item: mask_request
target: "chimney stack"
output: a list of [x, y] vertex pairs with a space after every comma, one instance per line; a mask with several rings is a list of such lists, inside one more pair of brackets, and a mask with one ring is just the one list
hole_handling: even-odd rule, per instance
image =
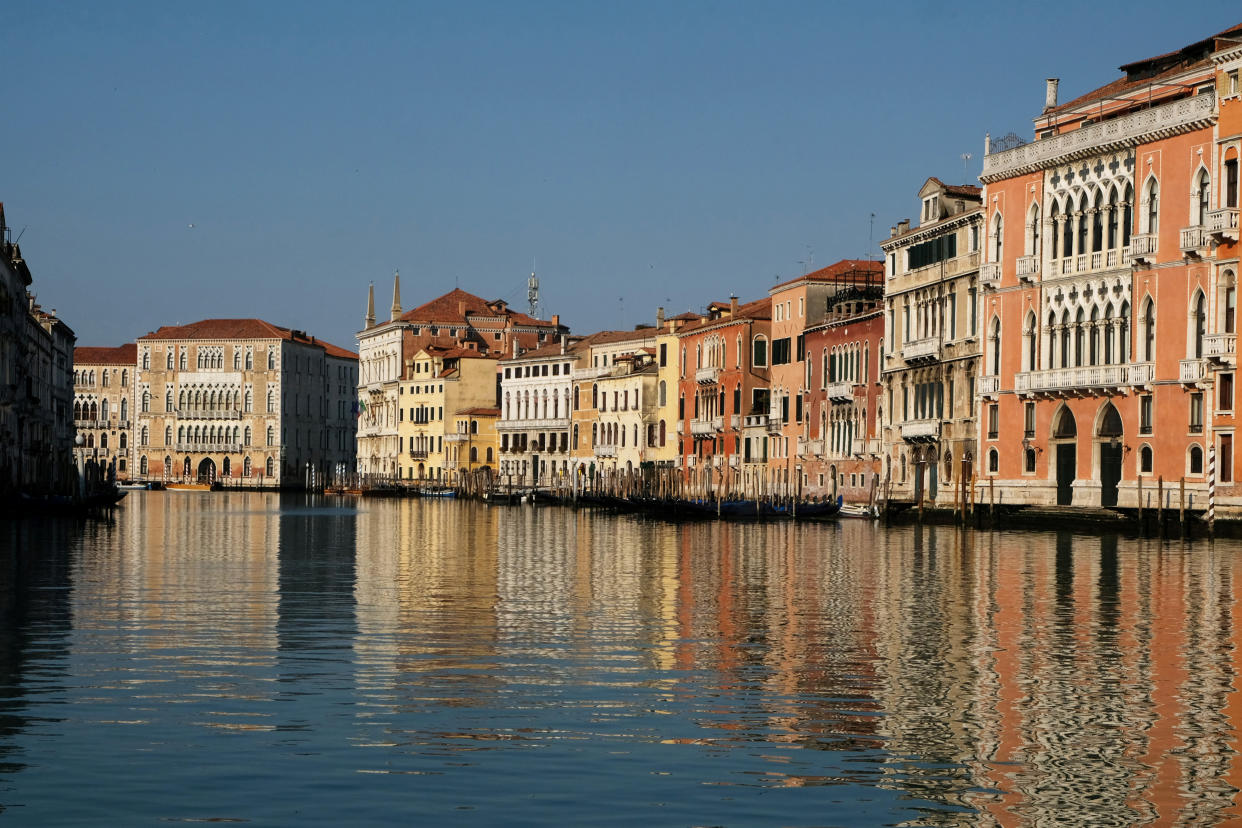
[[897, 223], [897, 235], [903, 235], [909, 231], [910, 225], [910, 219], [903, 219]]
[[566, 354], [567, 346], [567, 335], [562, 334], [560, 338], [560, 351], [561, 355]]
[[737, 316], [739, 304], [738, 301], [738, 297], [734, 294], [730, 294], [730, 318], [734, 318]]
[[1046, 81], [1046, 94], [1044, 110], [1045, 112], [1056, 107], [1058, 100], [1058, 92], [1059, 78], [1048, 78]]
[[656, 327], [663, 330], [665, 322], [665, 313], [664, 308], [661, 306], [657, 308], [656, 319]]
[[552, 325], [559, 327], [560, 323], [559, 318], [559, 314], [553, 314], [551, 320]]

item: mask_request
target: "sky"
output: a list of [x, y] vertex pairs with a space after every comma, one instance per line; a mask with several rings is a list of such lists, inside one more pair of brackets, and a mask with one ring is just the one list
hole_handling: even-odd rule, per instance
[[978, 183], [985, 133], [1030, 136], [1048, 77], [1059, 77], [1062, 102], [1118, 77], [1120, 64], [1171, 51], [1242, 21], [1238, 0], [1029, 4], [796, 2], [534, 2], [63, 2], [7, 0], [0, 51], [5, 116], [0, 191], [10, 229], [32, 271], [37, 299], [75, 329], [79, 346], [119, 345], [162, 326], [216, 317], [258, 317], [354, 349], [372, 281], [379, 317], [388, 318], [393, 273], [399, 270], [405, 311], [456, 287], [527, 310], [526, 283], [533, 267], [540, 281], [541, 316], [559, 315], [575, 334], [652, 322], [659, 305], [676, 314], [736, 294], [744, 301], [762, 297], [772, 284], [844, 258], [880, 258], [878, 243], [900, 219], [917, 216], [917, 191], [930, 175], [951, 183]]

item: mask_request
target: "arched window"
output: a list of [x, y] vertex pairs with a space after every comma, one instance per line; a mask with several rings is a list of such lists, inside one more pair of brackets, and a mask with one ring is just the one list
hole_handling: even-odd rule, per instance
[[179, 366], [180, 370], [184, 371], [187, 369], [188, 361], [188, 353], [183, 347], [179, 354]]
[[120, 419], [124, 421], [128, 419], [128, 402], [127, 398], [122, 397], [120, 405]]
[[170, 413], [173, 409], [173, 394], [171, 386], [166, 389], [165, 406], [165, 411]]
[[221, 470], [222, 476], [227, 477], [231, 477], [231, 469], [230, 458], [226, 456], [222, 459]]
[[108, 436], [107, 432], [103, 432], [100, 436], [100, 446], [103, 450], [108, 448]]
[[274, 426], [268, 426], [266, 432], [266, 446], [275, 446], [274, 431]]
[[273, 457], [267, 457], [265, 465], [265, 474], [270, 477], [274, 476], [275, 468], [275, 462]]
[[252, 462], [250, 456], [246, 455], [243, 460], [243, 477], [250, 477], [252, 472]]
[[1211, 210], [1210, 200], [1211, 192], [1210, 177], [1206, 169], [1202, 169], [1197, 180], [1198, 197], [1195, 214], [1195, 224], [1199, 226], [1207, 225], [1208, 214]]
[[1158, 183], [1155, 178], [1149, 180], [1146, 190], [1146, 203], [1145, 218], [1146, 226], [1145, 231], [1150, 234], [1158, 233], [1158, 210], [1159, 192]]
[[1041, 221], [1040, 208], [1038, 203], [1032, 203], [1028, 216], [1028, 245], [1027, 254], [1033, 256], [1040, 256], [1040, 225]]
[[269, 388], [267, 392], [266, 407], [267, 413], [275, 413], [275, 398], [274, 389]]
[[1146, 362], [1154, 362], [1154, 349], [1156, 322], [1154, 315], [1154, 302], [1149, 296], [1145, 302], [1142, 316], [1143, 334], [1143, 347], [1142, 360]]
[[1153, 453], [1150, 445], [1144, 444], [1140, 450], [1140, 465], [1139, 472], [1145, 474], [1151, 474], [1153, 469]]
[[1115, 189], [1110, 189], [1109, 195], [1108, 210], [1107, 241], [1107, 249], [1111, 250], [1116, 248], [1117, 235], [1117, 227], [1120, 222], [1120, 215], [1117, 209], [1117, 197]]
[[998, 211], [994, 216], [993, 225], [993, 256], [992, 261], [997, 263], [1001, 262], [1003, 249], [1003, 224], [1001, 215]]
[[664, 447], [666, 443], [666, 422], [662, 418], [659, 422], [658, 439], [658, 443], [659, 447]]
[[141, 399], [141, 411], [145, 413], [150, 411], [150, 392], [144, 389]]
[[990, 342], [992, 375], [996, 376], [1000, 376], [1000, 346], [1001, 342], [1000, 337], [1000, 322], [998, 317], [994, 317], [991, 326]]
[[1226, 270], [1221, 279], [1225, 283], [1223, 302], [1223, 310], [1222, 329], [1224, 333], [1235, 333], [1236, 329], [1236, 282], [1233, 270]]
[[164, 441], [164, 445], [166, 446], [172, 443], [172, 425], [167, 425], [165, 429]]
[[1131, 185], [1127, 183], [1124, 198], [1124, 205], [1122, 221], [1122, 236], [1121, 245], [1123, 248], [1128, 247], [1132, 230], [1133, 222], [1133, 196], [1134, 192]]
[[667, 393], [666, 381], [660, 380], [658, 388], [658, 403], [659, 407], [665, 407], [667, 403], [666, 400], [666, 391]]
[[174, 366], [174, 353], [172, 347], [170, 346], [166, 354], [166, 370], [173, 370]]
[[1192, 345], [1191, 352], [1194, 358], [1203, 358], [1204, 339], [1206, 334], [1206, 298], [1202, 292], [1196, 292], [1193, 306], [1192, 329]]
[[128, 449], [128, 443], [127, 434], [125, 431], [121, 431], [119, 439], [119, 450], [123, 452]]
[[1130, 362], [1130, 318], [1131, 308], [1129, 302], [1123, 301], [1118, 322], [1117, 355], [1117, 362], [1124, 364]]
[[1104, 216], [1103, 194], [1098, 190], [1095, 196], [1091, 218], [1092, 233], [1091, 246], [1092, 253], [1102, 251], [1104, 239], [1104, 230], [1103, 226]]
[[144, 455], [140, 457], [139, 466], [139, 472], [142, 476], [148, 474], [148, 458]]
[[1061, 254], [1060, 245], [1060, 237], [1058, 231], [1058, 221], [1061, 219], [1059, 205], [1054, 201], [1050, 210], [1050, 230], [1052, 246], [1051, 249], [1051, 259], [1059, 259]]
[[1074, 363], [1075, 367], [1082, 367], [1084, 363], [1084, 354], [1086, 349], [1085, 334], [1085, 316], [1083, 308], [1079, 307], [1076, 316], [1074, 330]]
[[1074, 225], [1074, 216], [1071, 204], [1067, 202], [1066, 208], [1066, 212], [1063, 218], [1061, 232], [1061, 254], [1063, 258], [1067, 258], [1073, 255]]
[[767, 349], [767, 341], [766, 337], [759, 335], [754, 337], [752, 344], [752, 366], [758, 368], [767, 367], [768, 362]]
[[244, 428], [243, 435], [243, 445], [250, 446], [252, 441], [252, 430], [249, 425]]
[[121, 387], [127, 387], [128, 383], [128, 373], [127, 369], [123, 369], [121, 373]]
[[1188, 455], [1188, 473], [1191, 475], [1203, 475], [1203, 450], [1199, 445], [1195, 444], [1190, 447]]
[[140, 445], [145, 447], [145, 446], [149, 445], [149, 428], [144, 425], [140, 431]]
[[990, 448], [988, 455], [988, 471], [990, 474], [994, 474], [998, 473], [999, 467], [999, 455], [996, 448]]
[[1093, 306], [1091, 312], [1089, 332], [1088, 365], [1097, 365], [1100, 361], [1100, 339], [1099, 308]]
[[1024, 370], [1029, 371], [1037, 370], [1037, 327], [1036, 318], [1033, 311], [1028, 311], [1026, 322], [1023, 333], [1025, 346], [1024, 361], [1025, 359]]

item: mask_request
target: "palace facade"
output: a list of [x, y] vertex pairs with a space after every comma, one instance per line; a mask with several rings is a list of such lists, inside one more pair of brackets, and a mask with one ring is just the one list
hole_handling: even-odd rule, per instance
[[90, 479], [128, 480], [132, 471], [133, 423], [133, 377], [135, 372], [137, 348], [135, 344], [130, 343], [117, 347], [78, 347], [74, 349], [73, 372], [74, 383], [73, 420], [81, 444], [76, 450], [82, 454], [84, 469]]

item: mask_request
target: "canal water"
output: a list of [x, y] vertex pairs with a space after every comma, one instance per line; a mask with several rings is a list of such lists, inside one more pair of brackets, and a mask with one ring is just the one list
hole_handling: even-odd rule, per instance
[[882, 526], [865, 523], [680, 523], [553, 507], [494, 507], [440, 500], [351, 500], [256, 493], [135, 492], [110, 524], [16, 521], [0, 525], [0, 818], [5, 825], [140, 824], [235, 822], [265, 825], [851, 825], [1222, 824], [1239, 819], [1239, 544]]

